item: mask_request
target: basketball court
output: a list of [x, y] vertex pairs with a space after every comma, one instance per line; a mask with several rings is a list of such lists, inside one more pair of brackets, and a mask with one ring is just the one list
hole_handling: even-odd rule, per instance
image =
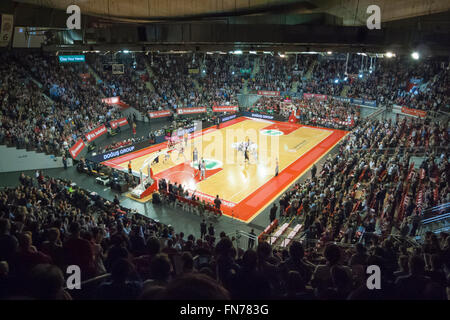
[[[169, 149], [167, 142], [152, 146], [105, 162], [103, 164], [126, 171], [130, 160], [133, 172], [146, 176], [150, 164], [156, 179], [164, 179], [181, 184], [201, 199], [212, 202], [218, 194], [222, 202], [222, 210], [225, 215], [247, 223], [251, 221], [275, 199], [290, 186], [314, 163], [322, 157], [348, 133], [346, 131], [313, 127], [297, 124], [241, 117], [219, 125], [204, 129], [190, 134], [186, 144], [182, 136], [175, 147]], [[193, 162], [194, 147], [197, 151], [199, 161], [204, 160], [206, 176], [202, 180], [198, 167], [198, 161]], [[244, 150], [247, 145], [249, 161], [245, 161]], [[275, 175], [278, 163], [278, 176]]]

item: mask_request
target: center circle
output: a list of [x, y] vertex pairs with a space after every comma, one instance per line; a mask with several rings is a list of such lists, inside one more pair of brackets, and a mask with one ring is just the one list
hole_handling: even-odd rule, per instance
[[260, 132], [262, 135], [275, 136], [279, 136], [284, 134], [283, 132], [275, 129], [263, 129], [265, 130], [261, 130]]
[[[205, 162], [205, 166], [206, 170], [214, 170], [222, 167], [223, 165], [223, 163], [221, 161], [213, 159], [203, 159]], [[194, 162], [191, 162], [191, 166], [196, 169], [198, 169], [198, 161]]]

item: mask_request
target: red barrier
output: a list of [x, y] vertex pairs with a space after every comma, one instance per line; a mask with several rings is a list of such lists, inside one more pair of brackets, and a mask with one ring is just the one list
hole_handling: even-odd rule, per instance
[[278, 219], [276, 219], [270, 223], [266, 228], [258, 237], [258, 241], [261, 241], [264, 236], [272, 232], [277, 225], [278, 227]]
[[[201, 204], [199, 202], [176, 195], [175, 197], [178, 201], [189, 204], [191, 206], [197, 207]], [[207, 203], [205, 210], [211, 211], [220, 216], [222, 215], [222, 214], [221, 210], [218, 209], [211, 205]], [[170, 193], [166, 191], [160, 191], [160, 193], [165, 195], [170, 196]]]

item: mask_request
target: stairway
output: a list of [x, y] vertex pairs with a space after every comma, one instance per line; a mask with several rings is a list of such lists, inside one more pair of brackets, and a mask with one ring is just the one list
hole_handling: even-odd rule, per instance
[[259, 72], [260, 68], [260, 60], [258, 56], [255, 60], [253, 68], [251, 73], [252, 77], [256, 76]]
[[341, 97], [346, 97], [348, 92], [350, 88], [350, 86], [348, 85], [344, 85], [344, 86], [340, 94]]
[[151, 92], [154, 92], [155, 90], [154, 86], [153, 85], [150, 81], [146, 81], [148, 82], [145, 82], [145, 85], [147, 89]]
[[155, 79], [157, 78], [155, 74], [152, 69], [150, 64], [146, 58], [144, 58], [144, 62], [147, 73], [149, 77], [149, 80], [145, 83], [146, 87], [150, 92], [154, 92], [156, 91], [155, 88], [152, 83], [151, 79]]
[[298, 92], [298, 88], [299, 82], [297, 81], [295, 81], [292, 83], [291, 92], [296, 92], [294, 93]]
[[104, 82], [102, 80], [96, 71], [87, 63], [86, 64], [86, 65], [88, 69], [89, 75], [90, 73], [92, 77], [93, 76], [96, 81], [96, 83], [99, 83]]
[[315, 67], [318, 63], [318, 61], [316, 60], [314, 60], [309, 67], [307, 73], [305, 75], [306, 80], [310, 80], [311, 78]]
[[144, 59], [144, 63], [148, 74], [150, 79], [152, 78], [156, 78], [156, 76], [152, 69], [150, 64], [147, 59]]
[[55, 105], [55, 101], [46, 93], [43, 91], [45, 90], [43, 85], [41, 82], [34, 78], [34, 76], [28, 72], [27, 73], [28, 79], [32, 81], [41, 91], [42, 95], [47, 102], [51, 105]]
[[[20, 149], [14, 146], [0, 145], [0, 151], [3, 156], [2, 161], [0, 164], [0, 172], [5, 172], [47, 169], [52, 168], [58, 168], [63, 167], [62, 157], [56, 157], [53, 155], [49, 155], [42, 152], [37, 152], [32, 150]], [[71, 166], [73, 163], [68, 161], [68, 165]]]
[[199, 92], [203, 89], [202, 88], [198, 81], [198, 80], [193, 78], [192, 81], [196, 90]]
[[244, 94], [248, 94], [248, 79], [244, 79], [242, 87], [242, 93]]
[[[86, 64], [88, 71], [88, 72], [95, 80], [97, 85], [103, 82], [99, 75], [95, 70], [95, 69], [91, 67], [87, 62]], [[101, 96], [104, 98], [106, 97], [102, 89], [99, 86], [99, 90], [98, 90]]]

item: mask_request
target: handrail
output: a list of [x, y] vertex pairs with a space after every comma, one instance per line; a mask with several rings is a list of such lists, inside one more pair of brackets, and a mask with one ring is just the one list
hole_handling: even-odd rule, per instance
[[[99, 280], [103, 280], [109, 278], [111, 275], [111, 273], [105, 273], [107, 274], [100, 275], [89, 279], [81, 282], [80, 285], [81, 287], [91, 283], [99, 281]], [[65, 285], [64, 290], [68, 289], [66, 284], [66, 287]]]
[[447, 203], [436, 205], [436, 206], [425, 209], [423, 212], [425, 214], [429, 212], [431, 212], [444, 209], [448, 207], [450, 207], [450, 202], [447, 202]]

